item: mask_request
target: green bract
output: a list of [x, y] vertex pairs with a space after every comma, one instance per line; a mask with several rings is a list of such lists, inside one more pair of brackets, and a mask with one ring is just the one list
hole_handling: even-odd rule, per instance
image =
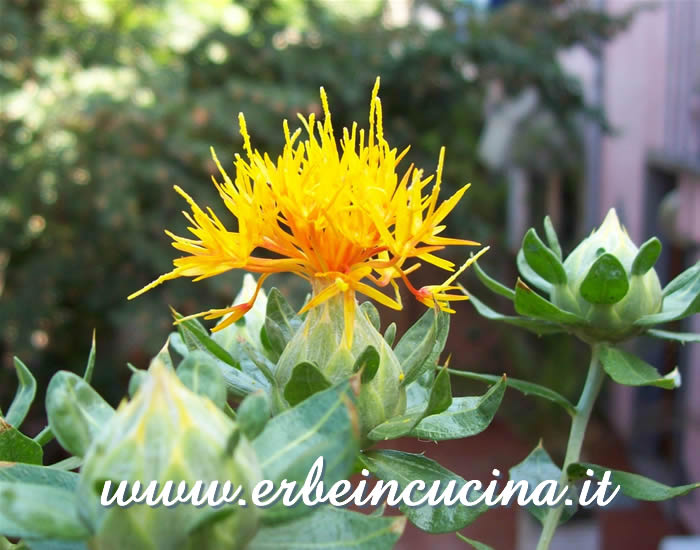
[[643, 331], [634, 324], [641, 317], [659, 312], [662, 305], [662, 288], [653, 265], [660, 251], [660, 244], [651, 251], [656, 257], [642, 265], [640, 261], [635, 264], [640, 252], [621, 225], [614, 209], [611, 209], [600, 227], [578, 245], [563, 263], [566, 276], [566, 283], [552, 285], [551, 302], [562, 309], [577, 315], [585, 320], [584, 327], [577, 329], [586, 339], [615, 341], [623, 340]]
[[[401, 365], [394, 352], [372, 323], [366, 309], [362, 307], [356, 307], [352, 344], [349, 350], [344, 341], [343, 297], [337, 296], [310, 310], [299, 329], [295, 332], [279, 359], [274, 376], [282, 389], [292, 380], [301, 376], [308, 377], [314, 366], [323, 378], [316, 377], [316, 383], [322, 385], [325, 378], [327, 385], [345, 380], [362, 369], [361, 386], [357, 406], [360, 424], [360, 432], [363, 437], [373, 428], [390, 418], [403, 413], [406, 406], [406, 392], [402, 383], [404, 375]], [[289, 394], [285, 392], [285, 401], [289, 402]]]
[[[600, 227], [580, 243], [563, 262], [560, 245], [549, 218], [545, 218], [546, 245], [532, 228], [526, 233], [517, 261], [520, 274], [531, 286], [519, 278], [513, 290], [491, 278], [475, 264], [476, 275], [490, 290], [513, 301], [518, 317], [499, 314], [472, 295], [471, 303], [485, 317], [525, 328], [540, 335], [567, 331], [586, 342], [614, 344], [644, 333], [663, 338], [680, 341], [696, 341], [697, 337], [652, 329], [654, 325], [678, 320], [700, 311], [700, 263], [692, 266], [663, 288], [653, 267], [661, 252], [661, 242], [653, 236], [638, 249], [621, 226], [615, 210], [611, 209]], [[532, 287], [544, 293], [546, 298], [537, 292]]]
[[235, 503], [216, 508], [208, 506], [196, 507], [188, 504], [171, 507], [158, 506], [102, 507], [100, 497], [105, 481], [112, 481], [112, 495], [120, 481], [140, 482], [144, 490], [151, 481], [159, 481], [157, 496], [166, 481], [173, 480], [175, 490], [182, 480], [192, 489], [194, 482], [231, 481], [234, 487], [242, 486], [247, 495], [262, 477], [253, 449], [234, 423], [209, 400], [193, 393], [184, 386], [172, 370], [162, 362], [155, 361], [131, 402], [123, 402], [87, 451], [78, 489], [79, 513], [94, 534], [88, 546], [96, 550], [118, 550], [129, 548], [168, 550], [195, 549], [244, 548], [257, 531], [258, 510], [254, 506], [240, 507]]
[[[449, 315], [439, 310], [427, 310], [419, 320], [404, 333], [392, 349], [396, 336], [396, 324], [389, 325], [383, 336], [378, 332], [380, 325], [379, 311], [368, 301], [355, 307], [352, 345], [347, 345], [342, 297], [337, 297], [321, 304], [304, 315], [298, 315], [278, 289], [272, 288], [268, 294], [266, 316], [260, 331], [260, 350], [251, 339], [221, 340], [218, 345], [204, 327], [192, 319], [179, 324], [179, 335], [171, 338], [184, 358], [183, 364], [214, 365], [220, 369], [229, 394], [238, 398], [245, 398], [239, 409], [239, 420], [245, 433], [256, 434], [270, 413], [276, 415], [305, 402], [315, 394], [350, 379], [353, 390], [353, 412], [362, 447], [372, 446], [373, 442], [409, 436], [435, 440], [454, 439], [474, 435], [486, 428], [493, 418], [503, 397], [507, 382], [500, 377], [486, 381], [494, 386], [483, 395], [453, 398], [447, 371], [437, 376], [435, 370], [446, 342], [449, 329]], [[240, 321], [220, 332], [240, 327]]]

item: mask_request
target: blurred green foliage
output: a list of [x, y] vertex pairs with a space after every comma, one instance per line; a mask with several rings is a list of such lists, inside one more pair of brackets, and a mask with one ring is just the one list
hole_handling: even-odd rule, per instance
[[[382, 76], [381, 94], [389, 142], [400, 148], [413, 145], [407, 161], [433, 171], [440, 146], [446, 144], [445, 186], [453, 189], [471, 180], [475, 183], [451, 221], [450, 232], [498, 245], [505, 218], [505, 187], [478, 162], [476, 151], [484, 120], [488, 83], [498, 82], [509, 97], [533, 85], [562, 133], [575, 148], [576, 120], [583, 116], [601, 117], [586, 105], [579, 84], [563, 70], [556, 57], [560, 50], [579, 44], [595, 50], [629, 20], [580, 9], [554, 9], [560, 2], [512, 2], [495, 11], [479, 11], [462, 2], [446, 0], [405, 1], [407, 24], [387, 24], [387, 8], [382, 1], [364, 1], [352, 8], [340, 1], [264, 0], [227, 1], [123, 0], [0, 0], [0, 351], [4, 367], [15, 353], [47, 370], [42, 374], [70, 366], [85, 353], [93, 327], [97, 328], [98, 346], [115, 367], [154, 352], [170, 329], [169, 303], [185, 314], [229, 302], [235, 294], [240, 276], [222, 276], [194, 285], [186, 281], [172, 282], [131, 303], [124, 297], [169, 268], [176, 253], [168, 245], [163, 228], [184, 234], [183, 201], [171, 188], [177, 183], [204, 204], [218, 205], [210, 179], [215, 170], [208, 148], [214, 146], [225, 167], [241, 147], [236, 115], [245, 112], [255, 146], [274, 155], [282, 146], [281, 119], [296, 121], [296, 113], [320, 112], [318, 87], [326, 86], [336, 127], [366, 121], [370, 88], [377, 74]], [[11, 381], [12, 371], [0, 368], [0, 400]]]

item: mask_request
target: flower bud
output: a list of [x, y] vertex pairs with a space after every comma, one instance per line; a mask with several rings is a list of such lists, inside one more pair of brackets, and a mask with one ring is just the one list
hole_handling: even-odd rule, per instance
[[134, 482], [141, 483], [140, 496], [152, 481], [159, 482], [153, 496], [158, 497], [168, 481], [173, 481], [172, 499], [177, 493], [178, 484], [183, 481], [188, 485], [184, 495], [188, 495], [198, 481], [205, 483], [200, 494], [203, 498], [212, 481], [219, 481], [219, 487], [229, 480], [234, 490], [242, 485], [244, 494], [249, 494], [261, 476], [255, 453], [234, 422], [209, 400], [190, 391], [181, 383], [173, 371], [162, 362], [154, 362], [148, 374], [131, 401], [122, 403], [87, 452], [78, 488], [80, 513], [95, 535], [88, 543], [90, 550], [121, 550], [125, 548], [171, 550], [242, 549], [257, 531], [257, 510], [254, 506], [242, 507], [236, 502], [214, 508], [207, 504], [197, 507], [190, 503], [181, 503], [169, 508], [163, 505], [149, 506], [145, 502], [127, 507], [100, 505], [100, 499], [105, 481], [112, 481], [112, 487], [108, 496], [114, 495], [121, 480], [129, 482], [125, 497], [129, 498]]
[[578, 245], [563, 263], [567, 278], [567, 284], [553, 286], [551, 297], [553, 303], [562, 309], [576, 314], [586, 320], [586, 325], [576, 332], [586, 340], [618, 341], [634, 336], [643, 330], [634, 326], [634, 322], [643, 316], [661, 311], [663, 296], [659, 279], [652, 266], [656, 256], [647, 268], [641, 269], [634, 265], [640, 251], [631, 240], [625, 229], [621, 226], [615, 210], [611, 209], [600, 227]]
[[368, 346], [373, 346], [379, 354], [379, 365], [375, 375], [369, 382], [362, 384], [357, 404], [361, 437], [365, 437], [369, 431], [386, 420], [404, 412], [406, 405], [406, 393], [402, 383], [404, 373], [394, 352], [370, 321], [366, 313], [355, 305], [352, 338], [350, 346], [343, 334], [345, 329], [343, 295], [338, 295], [309, 310], [303, 323], [285, 348], [278, 362], [275, 376], [283, 389], [290, 379], [295, 366], [303, 362], [316, 364], [330, 383], [337, 383], [352, 376], [358, 358]]

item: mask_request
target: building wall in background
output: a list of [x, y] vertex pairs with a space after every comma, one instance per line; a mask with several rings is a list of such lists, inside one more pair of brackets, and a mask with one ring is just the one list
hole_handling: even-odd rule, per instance
[[[632, 238], [639, 243], [649, 237], [642, 234], [643, 192], [645, 156], [649, 149], [658, 149], [664, 144], [664, 113], [667, 67], [667, 38], [669, 2], [661, 2], [656, 9], [639, 13], [629, 29], [606, 47], [603, 60], [604, 108], [618, 135], [604, 137], [602, 147], [600, 212], [601, 216], [611, 207], [616, 207]], [[606, 0], [606, 8], [619, 14], [640, 2], [632, 0]]]
[[[606, 47], [603, 60], [603, 101], [605, 110], [618, 135], [603, 138], [601, 150], [599, 214], [601, 218], [610, 207], [616, 207], [634, 240], [641, 243], [651, 236], [646, 234], [644, 194], [647, 154], [652, 150], [683, 159], [697, 159], [700, 153], [697, 125], [690, 112], [698, 108], [700, 78], [700, 3], [693, 0], [665, 0], [656, 4], [656, 8], [638, 14], [629, 30]], [[680, 436], [680, 461], [689, 479], [700, 480], [700, 350], [698, 345], [693, 345], [685, 357], [684, 390], [682, 396], [683, 432]], [[635, 429], [636, 409], [640, 404], [635, 399], [638, 390], [615, 385], [611, 401], [613, 423], [623, 437], [629, 438]], [[682, 208], [687, 215], [681, 216], [696, 227], [700, 218], [700, 180], [690, 181], [685, 177], [683, 187], [691, 192], [680, 191]], [[700, 533], [700, 495], [695, 494], [681, 501], [680, 511], [686, 525], [694, 532]], [[605, 0], [605, 8], [613, 12], [620, 12], [639, 3], [632, 0]], [[687, 263], [698, 261], [697, 245], [700, 239], [693, 227], [688, 227], [696, 238], [695, 245], [688, 246]], [[698, 331], [700, 323], [695, 317], [687, 329]]]

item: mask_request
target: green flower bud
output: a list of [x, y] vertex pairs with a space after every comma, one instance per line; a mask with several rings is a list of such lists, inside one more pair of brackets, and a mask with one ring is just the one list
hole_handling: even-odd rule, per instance
[[190, 392], [162, 361], [154, 361], [148, 374], [131, 401], [122, 403], [87, 452], [78, 488], [79, 513], [95, 535], [88, 543], [90, 550], [122, 550], [126, 548], [137, 548], [141, 550], [240, 549], [245, 547], [257, 530], [258, 510], [253, 506], [241, 507], [234, 503], [215, 508], [207, 505], [197, 507], [187, 502], [168, 507], [161, 505], [152, 507], [144, 503], [123, 507], [101, 505], [100, 499], [105, 481], [112, 481], [111, 496], [121, 481], [129, 481], [129, 489], [124, 496], [130, 497], [132, 484], [138, 480], [141, 484], [141, 494], [153, 480], [160, 483], [154, 496], [159, 496], [167, 481], [173, 481], [173, 498], [180, 482], [187, 482], [188, 492], [201, 480], [204, 484], [202, 497], [211, 482], [218, 481], [220, 486], [229, 480], [234, 488], [243, 486], [243, 495], [248, 495], [261, 476], [255, 453], [236, 425], [209, 400]]
[[657, 240], [654, 244], [659, 247], [648, 254], [650, 258], [645, 267], [643, 258], [638, 259], [639, 251], [619, 221], [615, 210], [611, 209], [600, 227], [578, 245], [563, 263], [567, 278], [567, 284], [553, 286], [551, 297], [553, 303], [562, 309], [576, 314], [587, 321], [586, 326], [577, 331], [586, 340], [620, 341], [640, 333], [643, 329], [634, 326], [634, 322], [643, 316], [661, 311], [663, 296], [659, 279], [652, 266], [660, 250]]
[[361, 436], [365, 437], [370, 430], [390, 418], [403, 413], [406, 406], [406, 392], [402, 384], [403, 372], [400, 364], [392, 349], [373, 325], [365, 312], [355, 304], [352, 342], [349, 348], [344, 335], [345, 328], [343, 295], [338, 295], [309, 310], [303, 323], [285, 348], [278, 362], [275, 376], [282, 389], [289, 381], [295, 366], [303, 362], [312, 362], [332, 384], [352, 377], [358, 358], [368, 346], [374, 347], [379, 356], [379, 365], [373, 378], [368, 382], [362, 384], [357, 405]]

